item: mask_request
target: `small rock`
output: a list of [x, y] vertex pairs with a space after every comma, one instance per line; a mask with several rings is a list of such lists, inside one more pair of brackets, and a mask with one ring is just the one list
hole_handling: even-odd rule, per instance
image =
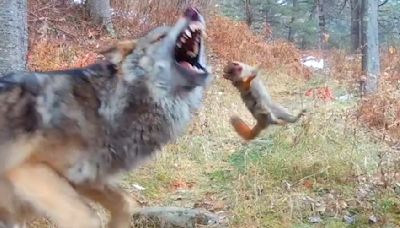
[[132, 184], [132, 186], [135, 190], [140, 191], [146, 190], [145, 189], [145, 188], [137, 184]]
[[315, 211], [319, 212], [323, 212], [322, 213], [326, 211], [326, 207], [324, 203], [318, 203], [318, 201], [315, 205]]
[[285, 181], [287, 180], [283, 181], [283, 188], [287, 191], [291, 191], [291, 189], [292, 185], [287, 181]]
[[378, 222], [378, 218], [374, 215], [371, 215], [369, 218], [369, 223], [374, 224]]
[[394, 190], [397, 195], [400, 195], [400, 183], [396, 183], [394, 187]]
[[338, 97], [338, 100], [343, 101], [347, 101], [351, 100], [353, 96], [351, 94], [348, 94]]
[[312, 216], [310, 217], [309, 218], [309, 222], [312, 223], [321, 223], [322, 222], [322, 218], [321, 220], [320, 216]]
[[225, 207], [225, 203], [222, 201], [216, 201], [215, 203], [214, 201], [213, 207], [213, 211], [220, 211], [224, 209]]
[[339, 202], [338, 202], [341, 209], [344, 209], [348, 207], [347, 203], [343, 200], [339, 200]]
[[344, 221], [348, 224], [354, 224], [356, 220], [356, 216], [354, 215], [348, 216], [350, 215], [345, 215], [343, 218]]

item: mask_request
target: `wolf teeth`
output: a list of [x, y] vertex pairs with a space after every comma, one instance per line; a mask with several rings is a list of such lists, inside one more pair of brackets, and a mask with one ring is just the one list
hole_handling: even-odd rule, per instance
[[192, 36], [191, 32], [188, 30], [186, 30], [185, 33], [188, 37], [189, 38], [193, 37]]
[[189, 27], [192, 32], [199, 31], [197, 30], [202, 30], [204, 29], [204, 25], [200, 22], [194, 22], [190, 24]]
[[189, 25], [190, 30], [193, 32], [195, 32], [196, 31], [196, 27], [194, 23], [193, 23]]
[[199, 49], [197, 45], [196, 44], [193, 48], [193, 54], [194, 52], [197, 56]]
[[187, 51], [186, 55], [187, 54], [189, 56], [193, 58], [197, 56], [197, 54], [196, 53], [191, 51]]

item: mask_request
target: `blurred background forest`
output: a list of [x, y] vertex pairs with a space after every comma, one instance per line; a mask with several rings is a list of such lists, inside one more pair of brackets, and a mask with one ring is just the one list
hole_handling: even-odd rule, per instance
[[[361, 8], [361, 1], [353, 0], [344, 0], [334, 1], [324, 0], [320, 1], [308, 0], [294, 0], [290, 1], [280, 0], [252, 0], [248, 1], [236, 0], [219, 1], [221, 11], [226, 15], [238, 20], [244, 21], [260, 34], [267, 33], [265, 38], [272, 39], [284, 39], [288, 41], [293, 42], [300, 48], [305, 49], [314, 49], [318, 48], [319, 36], [321, 29], [330, 36], [327, 43], [327, 48], [338, 48], [350, 50], [354, 48], [352, 38], [357, 36], [357, 28], [353, 28], [361, 21], [361, 15], [359, 11]], [[400, 14], [399, 8], [400, 2], [396, 1], [378, 1], [378, 10], [379, 36], [380, 44], [387, 46], [399, 44]]]

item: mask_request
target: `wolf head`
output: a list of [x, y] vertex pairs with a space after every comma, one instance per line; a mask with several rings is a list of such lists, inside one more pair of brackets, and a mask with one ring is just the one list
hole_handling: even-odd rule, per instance
[[192, 89], [199, 86], [206, 86], [211, 80], [210, 73], [206, 63], [205, 44], [203, 36], [206, 28], [204, 19], [197, 9], [193, 8], [188, 8], [180, 19], [172, 27], [164, 26], [156, 28], [149, 32], [145, 36], [133, 41], [120, 43], [104, 52], [103, 53], [109, 60], [117, 64], [121, 63], [121, 72], [123, 76], [123, 80], [129, 84], [144, 83], [160, 89], [162, 96], [166, 93], [180, 91], [178, 90]]
[[231, 61], [226, 64], [223, 70], [223, 76], [224, 78], [233, 82], [241, 82], [246, 80], [249, 78], [255, 78], [257, 75], [259, 71], [259, 67], [257, 66], [254, 67], [237, 61]]

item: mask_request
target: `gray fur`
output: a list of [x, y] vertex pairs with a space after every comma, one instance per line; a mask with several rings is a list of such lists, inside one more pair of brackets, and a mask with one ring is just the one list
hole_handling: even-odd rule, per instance
[[302, 114], [302, 112], [298, 115], [294, 115], [290, 113], [286, 108], [279, 104], [275, 102], [273, 102], [271, 97], [262, 81], [258, 76], [252, 80], [251, 86], [250, 84], [251, 89], [248, 91], [242, 91], [241, 94], [242, 99], [246, 106], [251, 112], [255, 118], [258, 118], [260, 115], [269, 117], [269, 122], [276, 124], [278, 120], [283, 120], [287, 122], [292, 123], [296, 122]]
[[[165, 144], [174, 140], [185, 132], [194, 112], [200, 107], [206, 81], [211, 79], [209, 75], [195, 82], [189, 80], [188, 75], [183, 75], [177, 70], [173, 56], [173, 51], [175, 47], [175, 42], [180, 32], [188, 25], [189, 21], [181, 18], [173, 28], [165, 27], [156, 28], [147, 35], [139, 40], [133, 53], [122, 62], [123, 80], [119, 81], [115, 88], [100, 98], [101, 102], [100, 114], [103, 119], [103, 146], [94, 145], [93, 155], [88, 156], [88, 160], [83, 160], [70, 169], [67, 175], [72, 182], [90, 181], [123, 171], [127, 171], [135, 168], [161, 148]], [[152, 42], [161, 34], [166, 34], [166, 37], [159, 42]], [[77, 170], [86, 170], [87, 179], [82, 179], [82, 174]], [[205, 55], [200, 59], [205, 64]]]
[[[38, 73], [18, 72], [8, 74], [0, 78], [0, 158], [0, 173], [16, 165], [29, 155], [30, 151], [21, 150], [20, 144], [26, 144], [34, 138], [46, 137], [46, 135], [57, 133], [68, 135], [69, 132], [87, 131], [88, 127], [86, 126], [85, 121], [81, 114], [84, 113], [89, 114], [92, 108], [97, 108], [98, 104], [90, 105], [96, 102], [96, 94], [94, 94], [96, 83], [90, 83], [90, 81], [99, 81], [108, 78], [115, 78], [116, 71], [112, 63], [106, 62], [94, 64], [82, 69], [75, 69], [60, 71]], [[76, 122], [81, 125], [79, 127], [70, 124]], [[82, 97], [84, 93], [86, 97]]]
[[[204, 90], [211, 80], [210, 74], [194, 75], [186, 75], [177, 69], [173, 52], [178, 34], [190, 24], [188, 18], [182, 18], [172, 27], [163, 27], [155, 29], [139, 40], [133, 52], [123, 61], [120, 71], [122, 78], [117, 78], [108, 66], [93, 69], [93, 67], [79, 71], [79, 77], [63, 72], [31, 73], [27, 77], [25, 72], [7, 76], [12, 82], [0, 81], [0, 102], [8, 104], [0, 108], [0, 142], [14, 142], [15, 137], [21, 135], [46, 137], [50, 135], [60, 135], [67, 138], [77, 134], [83, 141], [81, 150], [85, 150], [65, 169], [61, 170], [62, 174], [74, 184], [102, 182], [113, 175], [133, 169], [150, 157], [164, 145], [176, 139], [185, 132], [194, 112], [200, 107]], [[14, 114], [6, 115], [8, 109], [15, 109], [20, 106], [30, 112], [16, 110]], [[0, 157], [7, 158], [7, 149], [0, 147]], [[204, 44], [202, 46], [200, 62], [205, 63]], [[7, 168], [5, 159], [4, 164], [0, 163], [0, 172]], [[167, 34], [163, 39], [156, 41], [160, 34]], [[29, 123], [33, 126], [28, 129], [24, 126]], [[9, 97], [15, 93], [15, 100]], [[14, 123], [20, 123], [17, 127]]]

